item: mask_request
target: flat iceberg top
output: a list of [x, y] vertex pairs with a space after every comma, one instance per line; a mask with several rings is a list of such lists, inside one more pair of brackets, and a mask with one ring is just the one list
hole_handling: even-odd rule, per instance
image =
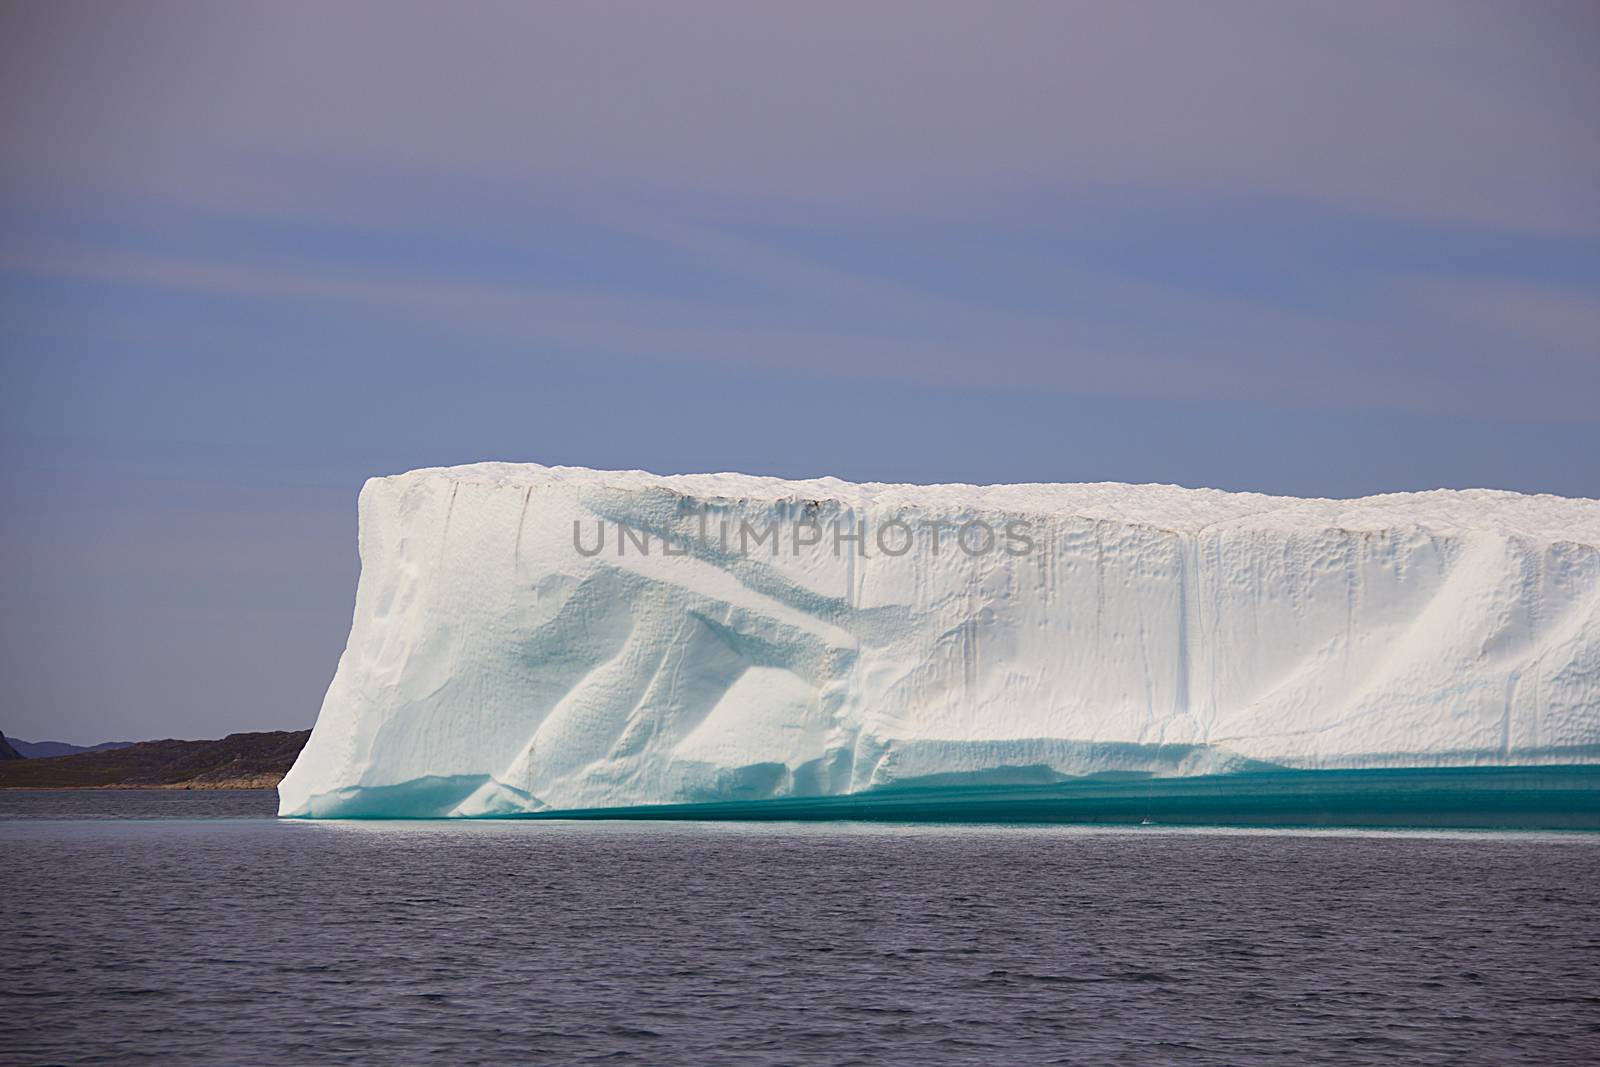
[[484, 462], [448, 467], [425, 468], [390, 477], [397, 480], [436, 479], [485, 485], [542, 487], [588, 483], [597, 488], [629, 492], [659, 489], [701, 500], [775, 501], [815, 499], [863, 509], [915, 508], [944, 511], [964, 510], [1075, 517], [1153, 527], [1187, 535], [1216, 527], [1260, 531], [1318, 528], [1362, 532], [1404, 528], [1447, 533], [1474, 530], [1516, 535], [1541, 541], [1600, 546], [1600, 500], [1483, 489], [1447, 490], [1385, 494], [1349, 499], [1304, 498], [1154, 484], [1099, 483], [937, 484], [854, 483], [831, 477], [797, 480], [733, 473], [661, 475], [639, 470], [613, 471], [529, 463]]

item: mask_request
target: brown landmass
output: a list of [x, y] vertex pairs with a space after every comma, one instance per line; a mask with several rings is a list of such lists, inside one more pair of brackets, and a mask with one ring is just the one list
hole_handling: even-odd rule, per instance
[[211, 789], [275, 787], [293, 763], [311, 731], [234, 733], [219, 740], [164, 740], [135, 743], [124, 748], [37, 759], [10, 759], [0, 762], [0, 788], [170, 788]]

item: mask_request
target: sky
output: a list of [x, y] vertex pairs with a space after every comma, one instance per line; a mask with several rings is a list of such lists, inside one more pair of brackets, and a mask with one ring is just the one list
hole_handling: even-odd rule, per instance
[[0, 731], [81, 743], [311, 726], [348, 630], [356, 580], [355, 499], [365, 477], [484, 459], [914, 482], [1134, 481], [1321, 496], [1477, 486], [1600, 498], [1600, 7], [1590, 3], [711, 3], [104, 3], [6, 1], [0, 27]]

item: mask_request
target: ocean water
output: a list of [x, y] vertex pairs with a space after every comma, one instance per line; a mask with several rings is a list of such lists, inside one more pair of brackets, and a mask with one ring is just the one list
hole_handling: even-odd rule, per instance
[[1600, 1060], [1600, 835], [808, 822], [310, 822], [274, 820], [272, 793], [98, 791], [0, 794], [0, 1063], [318, 1064], [1261, 1063], [1574, 1063]]

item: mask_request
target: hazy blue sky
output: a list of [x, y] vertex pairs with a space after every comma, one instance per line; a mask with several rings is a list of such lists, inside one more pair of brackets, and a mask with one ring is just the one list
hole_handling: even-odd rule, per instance
[[908, 481], [1131, 480], [1327, 496], [1466, 485], [1600, 497], [1600, 6], [1592, 3], [403, 4], [7, 3], [0, 11], [0, 490], [0, 730], [79, 742], [309, 726], [339, 656], [354, 600], [354, 497], [364, 476], [480, 459]]

